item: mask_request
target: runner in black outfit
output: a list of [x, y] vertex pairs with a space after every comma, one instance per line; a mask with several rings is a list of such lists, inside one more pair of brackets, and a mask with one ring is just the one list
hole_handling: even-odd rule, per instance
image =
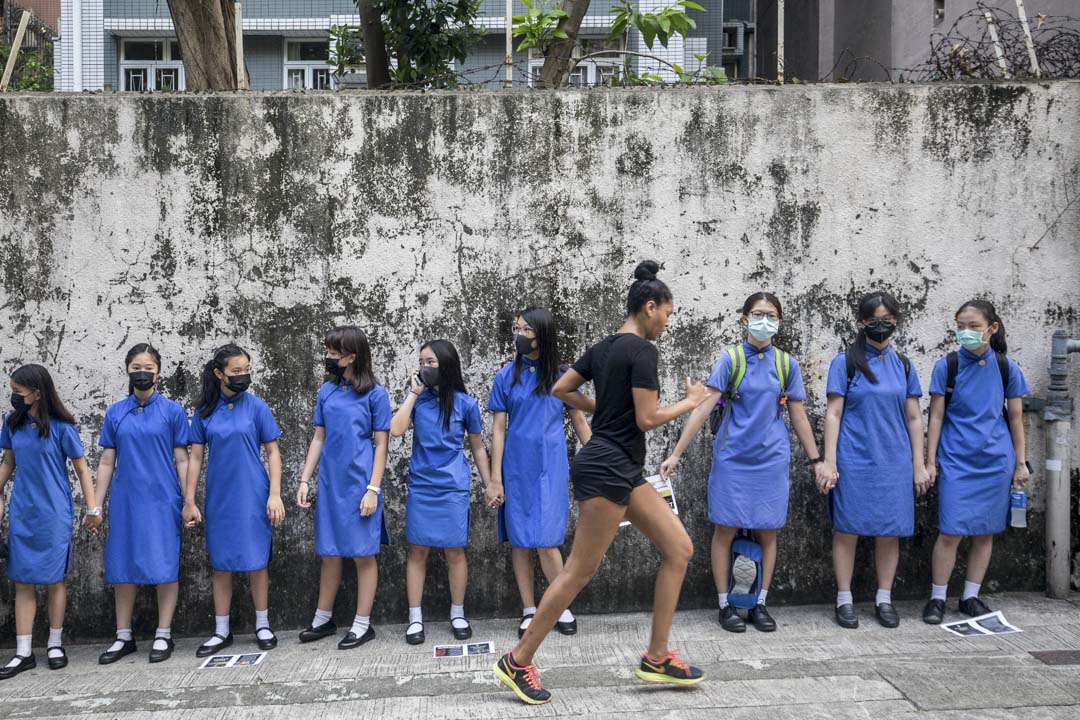
[[[564, 568], [545, 593], [530, 626], [516, 646], [499, 660], [494, 669], [496, 676], [529, 705], [550, 702], [551, 693], [542, 689], [532, 657], [560, 616], [595, 573], [624, 517], [655, 543], [663, 559], [656, 578], [651, 641], [636, 673], [643, 680], [688, 685], [702, 681], [702, 672], [679, 659], [668, 647], [668, 638], [685, 571], [694, 549], [684, 526], [660, 496], [644, 479], [645, 433], [693, 410], [708, 397], [706, 386], [686, 379], [686, 399], [667, 407], [659, 407], [658, 352], [651, 342], [661, 335], [674, 308], [670, 289], [655, 276], [660, 267], [653, 261], [644, 261], [636, 268], [627, 301], [627, 318], [617, 332], [592, 347], [558, 380], [551, 393], [575, 408], [594, 414], [592, 438], [573, 460], [571, 474], [575, 498], [579, 503], [579, 515], [572, 550]], [[580, 385], [593, 380], [597, 398], [595, 402], [577, 391]]]

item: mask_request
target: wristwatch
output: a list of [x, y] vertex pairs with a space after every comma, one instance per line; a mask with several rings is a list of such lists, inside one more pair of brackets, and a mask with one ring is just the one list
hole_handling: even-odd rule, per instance
[[819, 457], [808, 459], [808, 465], [812, 467], [825, 461], [823, 456], [817, 456]]
[[97, 517], [101, 516], [102, 512], [101, 506], [93, 508], [84, 508], [84, 515], [91, 517]]
[[381, 486], [376, 486], [369, 484], [366, 489], [373, 492], [377, 495], [381, 494]]

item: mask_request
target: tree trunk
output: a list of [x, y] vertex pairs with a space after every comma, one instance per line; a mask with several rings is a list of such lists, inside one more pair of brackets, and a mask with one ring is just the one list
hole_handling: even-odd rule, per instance
[[557, 40], [549, 46], [541, 71], [540, 86], [544, 88], [557, 88], [563, 86], [568, 79], [570, 62], [582, 22], [590, 4], [590, 0], [562, 0], [560, 7], [569, 14], [559, 22], [558, 29], [569, 35], [567, 40]]
[[363, 42], [366, 67], [367, 85], [369, 89], [384, 89], [390, 85], [388, 57], [386, 50], [380, 10], [378, 6], [377, 0], [358, 0], [358, 8], [361, 19]]
[[182, 52], [186, 87], [188, 91], [237, 90], [235, 16], [233, 0], [167, 0], [170, 12]]

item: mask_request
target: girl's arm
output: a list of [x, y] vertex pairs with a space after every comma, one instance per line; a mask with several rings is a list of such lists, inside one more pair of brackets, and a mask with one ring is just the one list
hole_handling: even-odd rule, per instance
[[672, 405], [666, 406], [659, 406], [659, 392], [656, 390], [633, 387], [632, 392], [635, 409], [635, 417], [638, 428], [643, 432], [648, 432], [669, 422], [684, 414], [701, 406], [709, 396], [710, 389], [700, 381], [692, 382], [688, 376], [685, 380], [685, 395], [684, 399]]
[[193, 528], [202, 522], [203, 518], [196, 504], [197, 487], [203, 466], [205, 453], [205, 445], [200, 443], [192, 443], [189, 458], [186, 468], [186, 483], [184, 487], [184, 506], [182, 512], [182, 519], [186, 528]]
[[790, 420], [802, 447], [808, 458], [812, 460], [820, 456], [814, 432], [806, 413], [804, 401], [795, 401], [789, 400], [788, 405]]
[[1021, 396], [1007, 399], [1008, 421], [1016, 457], [1016, 462], [1013, 479], [1013, 488], [1020, 489], [1028, 482], [1030, 475], [1026, 461], [1026, 443], [1025, 432], [1022, 415], [1023, 409]]
[[390, 436], [396, 438], [402, 437], [409, 428], [412, 420], [412, 412], [418, 397], [423, 392], [424, 386], [418, 381], [417, 377], [412, 375], [410, 391], [405, 400], [394, 414], [390, 426]]
[[845, 397], [841, 395], [828, 395], [824, 431], [824, 462], [818, 465], [823, 469], [817, 477], [818, 488], [823, 493], [827, 493], [836, 486], [839, 476], [837, 469], [837, 449], [839, 430], [845, 404]]
[[924, 459], [924, 440], [922, 414], [918, 398], [910, 397], [906, 400], [905, 407], [912, 453], [913, 472], [916, 494], [920, 497], [926, 493], [930, 482]]
[[185, 484], [189, 462], [189, 453], [187, 447], [174, 447], [174, 462], [177, 472], [178, 483], [182, 492], [184, 491]]
[[[99, 508], [96, 498], [92, 477], [85, 456], [70, 460], [79, 480], [83, 495], [85, 508], [89, 510]], [[95, 535], [103, 519], [100, 513], [95, 516], [83, 515], [82, 526], [89, 528]]]
[[927, 432], [926, 441], [926, 468], [931, 488], [936, 482], [938, 471], [936, 457], [942, 428], [945, 406], [944, 397], [940, 395], [932, 395], [931, 400]]
[[309, 508], [311, 505], [308, 499], [310, 481], [317, 470], [322, 449], [325, 442], [325, 426], [315, 426], [314, 434], [309, 446], [297, 493], [297, 505], [303, 508]]
[[558, 379], [552, 389], [552, 395], [566, 404], [580, 411], [591, 414], [595, 413], [595, 400], [577, 391], [586, 381], [584, 377], [571, 367]]
[[285, 517], [285, 511], [281, 496], [281, 486], [282, 464], [279, 445], [277, 439], [263, 444], [267, 454], [267, 463], [270, 487], [267, 505], [267, 513], [273, 527], [279, 526]]
[[485, 496], [489, 507], [497, 507], [503, 503], [503, 493], [501, 485], [497, 487], [492, 482], [489, 458], [480, 433], [469, 433], [468, 438], [474, 461], [481, 478], [485, 485]]
[[[374, 456], [371, 477], [369, 481], [370, 485], [381, 489], [382, 482], [388, 456], [389, 434], [386, 430], [373, 433], [374, 441]], [[360, 511], [363, 518], [371, 515], [377, 510], [379, 493], [372, 490], [366, 490], [361, 503]]]
[[0, 462], [0, 520], [2, 520], [5, 500], [3, 492], [15, 469], [15, 463], [14, 452], [9, 449], [4, 451], [3, 458]]
[[103, 507], [110, 486], [115, 467], [116, 452], [114, 448], [105, 448], [100, 456], [96, 475], [97, 483], [95, 495], [96, 502]]
[[574, 430], [581, 444], [584, 445], [588, 443], [591, 438], [592, 433], [591, 428], [583, 412], [579, 410], [575, 409], [569, 411], [569, 416]]
[[491, 485], [501, 490], [503, 486], [502, 471], [502, 466], [507, 426], [507, 412], [494, 412], [493, 441], [491, 460]]
[[700, 431], [720, 397], [721, 391], [709, 387], [706, 401], [694, 409], [690, 415], [673, 451], [667, 459], [662, 463], [660, 468], [661, 476], [667, 479], [675, 475], [675, 468], [685, 451]]

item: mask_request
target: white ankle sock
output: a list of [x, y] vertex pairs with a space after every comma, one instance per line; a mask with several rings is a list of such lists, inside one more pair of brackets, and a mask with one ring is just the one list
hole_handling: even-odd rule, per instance
[[891, 589], [884, 589], [878, 588], [876, 595], [875, 604], [880, 605], [886, 603], [891, 604]]
[[224, 616], [215, 616], [215, 634], [220, 636], [223, 638], [227, 637], [230, 633], [230, 618], [229, 614]]
[[729, 602], [728, 597], [728, 593], [718, 593], [719, 608], [722, 609], [728, 606]]
[[967, 581], [965, 581], [964, 587], [962, 595], [962, 601], [973, 597], [978, 597], [981, 585]]
[[132, 629], [126, 628], [124, 629], [118, 629], [116, 632], [116, 639], [112, 645], [108, 648], [108, 652], [116, 652], [122, 649], [124, 643], [133, 639]]
[[452, 627], [459, 629], [463, 629], [469, 626], [469, 624], [465, 617], [464, 609], [463, 605], [452, 605], [451, 606], [450, 618]]
[[762, 605], [766, 605], [766, 601], [768, 593], [768, 589], [762, 589], [759, 593], [757, 601], [757, 604]]
[[331, 621], [332, 619], [332, 610], [325, 611], [318, 608], [315, 613], [314, 618], [311, 624], [313, 628], [317, 628]]
[[256, 630], [263, 628], [269, 628], [270, 626], [268, 615], [268, 610], [261, 610], [263, 611], [256, 610], [255, 614], [256, 618], [255, 624]]
[[63, 628], [54, 628], [50, 627], [49, 637], [47, 646], [48, 650], [48, 657], [53, 658], [58, 658], [63, 656], [62, 645], [62, 636]]
[[532, 622], [533, 617], [526, 617], [524, 616], [534, 615], [536, 611], [536, 607], [524, 607], [522, 613], [523, 619], [519, 625], [519, 629], [526, 630]]
[[171, 639], [171, 628], [157, 628], [154, 641], [152, 647], [153, 650], [163, 651], [168, 649], [168, 645], [167, 640]]
[[364, 616], [356, 615], [350, 631], [358, 637], [362, 637], [367, 631], [370, 626], [370, 616]]
[[570, 610], [566, 609], [559, 617], [558, 622], [568, 623], [573, 621], [574, 617]]
[[523, 608], [522, 612], [522, 616], [533, 614], [535, 614], [537, 608], [534, 606], [530, 606], [532, 607], [527, 607]]
[[839, 591], [837, 594], [837, 598], [836, 603], [837, 607], [847, 604], [853, 604], [853, 599], [851, 591]]
[[411, 624], [416, 623], [423, 624], [422, 607], [409, 607], [409, 623]]
[[28, 634], [29, 635], [16, 635], [16, 655], [24, 657], [28, 657], [32, 652], [32, 635]]
[[932, 584], [932, 594], [931, 599], [945, 601], [947, 598], [947, 585], [940, 585]]

